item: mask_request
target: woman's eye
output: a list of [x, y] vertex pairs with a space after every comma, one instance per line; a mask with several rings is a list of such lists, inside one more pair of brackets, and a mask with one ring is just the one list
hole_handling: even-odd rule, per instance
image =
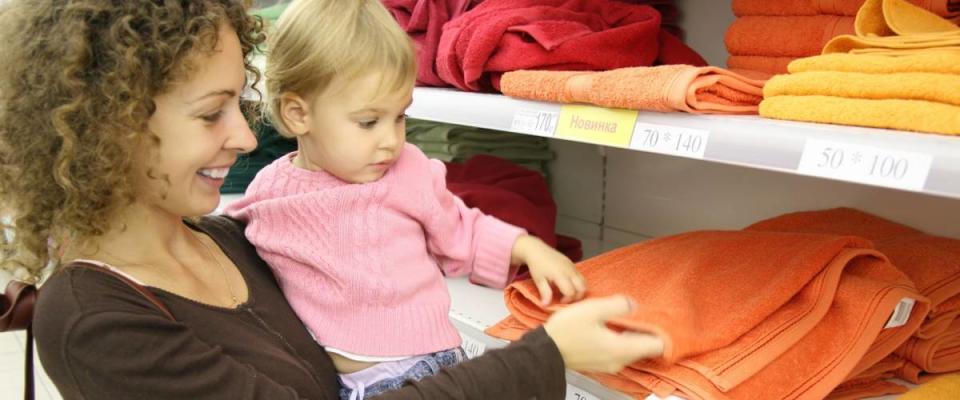
[[210, 123], [214, 123], [218, 121], [222, 115], [223, 113], [222, 111], [218, 111], [214, 113], [201, 116], [201, 120], [202, 119], [206, 122]]
[[358, 124], [361, 128], [366, 129], [370, 129], [374, 127], [377, 123], [379, 121], [375, 119], [373, 120], [363, 121], [359, 121]]

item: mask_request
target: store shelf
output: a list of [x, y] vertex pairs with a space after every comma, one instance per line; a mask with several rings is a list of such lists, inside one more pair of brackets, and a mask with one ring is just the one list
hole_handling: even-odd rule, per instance
[[[771, 120], [752, 116], [712, 116], [603, 109], [598, 107], [572, 106], [510, 98], [502, 95], [462, 92], [450, 89], [416, 88], [408, 115], [413, 118], [584, 142], [678, 156], [787, 173], [816, 176], [824, 178], [925, 193], [938, 196], [960, 199], [960, 138], [940, 135], [910, 133], [900, 131]], [[629, 121], [632, 129], [584, 132], [584, 125], [572, 126], [576, 118], [602, 121], [599, 127], [611, 127], [616, 120]]]

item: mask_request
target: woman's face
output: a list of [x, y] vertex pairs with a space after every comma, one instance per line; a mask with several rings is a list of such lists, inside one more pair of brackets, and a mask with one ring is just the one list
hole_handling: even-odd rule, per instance
[[152, 157], [146, 157], [148, 173], [157, 179], [148, 179], [143, 186], [142, 198], [150, 205], [177, 216], [201, 216], [213, 211], [218, 205], [220, 198], [219, 190], [229, 169], [235, 162], [239, 153], [252, 151], [256, 146], [256, 140], [240, 110], [239, 101], [245, 86], [245, 73], [243, 56], [239, 40], [234, 30], [225, 25], [220, 28], [216, 49], [212, 52], [194, 56], [192, 73], [155, 98], [156, 109], [148, 124], [150, 130], [160, 138], [161, 144], [151, 150]]

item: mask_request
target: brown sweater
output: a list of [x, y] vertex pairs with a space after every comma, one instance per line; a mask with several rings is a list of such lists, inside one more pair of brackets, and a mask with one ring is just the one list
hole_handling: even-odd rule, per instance
[[[149, 288], [173, 313], [177, 322], [171, 322], [143, 297], [113, 277], [93, 270], [68, 268], [54, 275], [41, 289], [33, 322], [41, 364], [66, 399], [337, 399], [339, 387], [336, 372], [328, 355], [316, 344], [286, 302], [270, 271], [244, 237], [241, 224], [224, 217], [207, 217], [194, 227], [212, 236], [240, 270], [249, 288], [249, 301], [233, 310], [204, 305], [159, 289]], [[505, 349], [496, 350], [402, 389], [385, 394], [377, 399], [519, 399], [562, 399], [565, 394], [564, 365], [557, 348], [541, 328]]]

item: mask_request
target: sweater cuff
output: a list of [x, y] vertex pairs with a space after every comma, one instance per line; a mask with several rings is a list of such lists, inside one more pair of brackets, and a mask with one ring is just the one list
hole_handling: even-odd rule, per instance
[[514, 245], [519, 236], [526, 234], [525, 230], [506, 223], [491, 216], [485, 216], [478, 221], [476, 236], [477, 244], [470, 280], [474, 283], [494, 288], [504, 288], [512, 281], [516, 274], [517, 268], [511, 267], [511, 256]]
[[547, 334], [544, 328], [540, 326], [524, 335], [519, 341], [513, 343], [508, 347], [520, 346], [527, 347], [530, 353], [535, 355], [537, 362], [535, 366], [536, 370], [531, 372], [540, 378], [531, 381], [536, 390], [534, 394], [537, 399], [563, 399], [566, 395], [566, 368], [559, 350], [552, 338]]

